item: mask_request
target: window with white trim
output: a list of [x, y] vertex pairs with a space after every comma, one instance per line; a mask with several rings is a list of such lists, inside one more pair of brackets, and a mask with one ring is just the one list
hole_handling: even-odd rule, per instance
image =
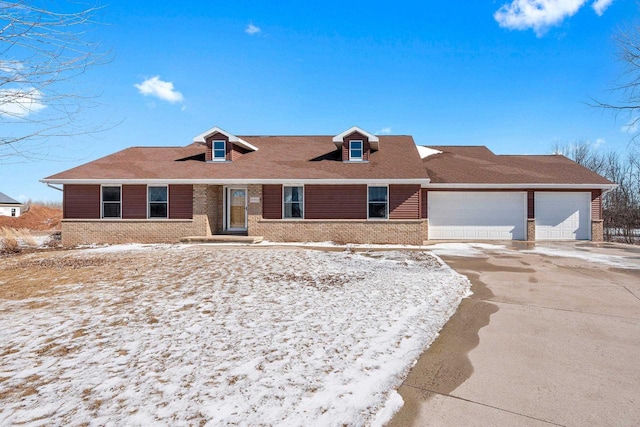
[[226, 141], [222, 140], [216, 140], [212, 141], [212, 160], [215, 161], [225, 161], [226, 159]]
[[102, 186], [102, 218], [121, 218], [121, 187], [117, 186]]
[[168, 218], [168, 190], [167, 186], [148, 186], [148, 214], [149, 218]]
[[16, 215], [16, 208], [12, 208], [11, 211], [11, 217], [15, 217]]
[[302, 186], [284, 186], [283, 189], [284, 194], [283, 201], [284, 205], [283, 210], [283, 214], [284, 218], [304, 218], [303, 205], [303, 198], [304, 190]]
[[370, 186], [368, 189], [368, 218], [379, 219], [386, 219], [388, 216], [388, 187], [384, 186]]
[[362, 161], [363, 159], [363, 141], [361, 140], [353, 140], [349, 141], [349, 160], [352, 161]]

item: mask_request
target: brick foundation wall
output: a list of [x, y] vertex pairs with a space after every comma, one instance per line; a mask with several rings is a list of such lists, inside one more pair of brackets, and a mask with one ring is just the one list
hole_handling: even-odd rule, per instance
[[591, 225], [591, 241], [596, 242], [602, 242], [604, 239], [604, 221], [602, 220], [592, 220]]
[[211, 228], [209, 224], [208, 209], [208, 189], [206, 185], [194, 185], [193, 192], [193, 219], [178, 220], [168, 219], [141, 219], [137, 220], [117, 219], [66, 219], [62, 221], [62, 242], [66, 247], [79, 244], [108, 243], [116, 244], [123, 243], [170, 243], [177, 242], [180, 238], [190, 236], [204, 236], [211, 235]]
[[260, 220], [251, 224], [249, 234], [262, 236], [267, 240], [278, 242], [310, 242], [333, 241], [337, 243], [399, 244], [418, 245], [423, 244], [423, 220], [376, 221], [346, 220]]
[[534, 218], [528, 218], [527, 221], [526, 240], [529, 241], [535, 241], [536, 239], [536, 223]]
[[427, 241], [429, 238], [429, 232], [428, 234], [429, 227], [429, 223], [428, 219], [423, 219], [421, 225], [421, 238], [423, 241]]
[[181, 237], [206, 235], [206, 225], [204, 221], [190, 220], [62, 220], [62, 242], [64, 246], [71, 246], [79, 244], [106, 243], [114, 244], [127, 243], [173, 243], [179, 241]]

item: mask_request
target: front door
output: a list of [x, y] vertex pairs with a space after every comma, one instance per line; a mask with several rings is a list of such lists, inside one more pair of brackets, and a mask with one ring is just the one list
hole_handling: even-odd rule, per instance
[[227, 196], [226, 200], [227, 204], [227, 230], [232, 231], [247, 231], [247, 197], [245, 188], [230, 188], [227, 189]]

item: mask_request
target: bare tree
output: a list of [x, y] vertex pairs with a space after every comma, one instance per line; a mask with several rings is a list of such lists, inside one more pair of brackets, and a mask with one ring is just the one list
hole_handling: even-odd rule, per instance
[[573, 160], [579, 164], [586, 167], [591, 170], [602, 175], [606, 165], [606, 156], [601, 152], [597, 151], [589, 141], [578, 141], [565, 145], [555, 144], [553, 148], [553, 154], [560, 154]]
[[566, 145], [555, 144], [553, 148], [554, 154], [561, 154], [594, 171], [614, 182], [618, 185], [615, 189], [607, 192], [603, 199], [604, 229], [605, 239], [609, 241], [622, 241], [628, 243], [640, 243], [640, 156], [637, 151], [630, 149], [624, 157], [612, 151], [606, 153], [598, 151], [589, 142], [582, 141]]
[[[0, 1], [0, 161], [9, 157], [22, 156], [29, 157], [33, 154], [28, 143], [46, 140], [53, 137], [78, 135], [97, 130], [82, 123], [80, 113], [86, 108], [94, 105], [95, 95], [88, 95], [77, 87], [77, 77], [85, 73], [88, 68], [108, 61], [109, 54], [100, 52], [98, 42], [91, 40], [91, 31], [95, 25], [93, 19], [99, 8], [94, 7], [77, 9], [77, 5], [69, 2], [43, 2], [19, 0], [9, 1]], [[52, 4], [76, 10], [49, 10], [37, 4]]]
[[619, 31], [615, 38], [618, 59], [624, 65], [624, 70], [619, 82], [613, 89], [613, 92], [621, 93], [621, 100], [618, 102], [605, 102], [598, 100], [593, 100], [592, 105], [613, 111], [616, 113], [623, 113], [628, 114], [628, 122], [626, 126], [630, 133], [635, 134], [633, 139], [637, 139], [640, 122], [640, 25], [636, 25], [623, 30]]

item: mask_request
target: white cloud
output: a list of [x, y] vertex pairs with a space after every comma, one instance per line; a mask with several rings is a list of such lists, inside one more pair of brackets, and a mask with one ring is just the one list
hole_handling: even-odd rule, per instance
[[627, 133], [632, 134], [637, 133], [640, 125], [640, 117], [635, 117], [630, 119], [628, 123], [621, 127], [621, 131]]
[[253, 35], [261, 32], [261, 29], [258, 27], [252, 24], [250, 24], [246, 27], [245, 32], [246, 33], [250, 35]]
[[28, 88], [26, 89], [0, 89], [0, 116], [6, 116], [20, 118], [24, 118], [31, 114], [35, 114], [47, 107], [42, 101], [42, 93], [34, 88]]
[[14, 76], [18, 74], [25, 68], [23, 63], [19, 61], [11, 60], [0, 60], [0, 72], [12, 75]]
[[602, 16], [602, 15], [606, 9], [610, 6], [613, 1], [614, 0], [596, 0], [592, 5], [592, 7], [598, 16]]
[[171, 82], [160, 80], [160, 76], [155, 76], [148, 79], [139, 84], [134, 85], [143, 96], [153, 96], [165, 101], [172, 103], [181, 102], [184, 98], [181, 92], [175, 90], [173, 83]]
[[604, 138], [599, 138], [593, 143], [592, 144], [594, 149], [598, 149], [601, 145], [606, 144], [606, 140], [602, 139]]
[[385, 127], [375, 132], [376, 135], [387, 135], [391, 134], [392, 130], [391, 127]]
[[[510, 3], [502, 5], [494, 14], [494, 19], [498, 22], [500, 26], [505, 28], [519, 30], [533, 29], [538, 36], [542, 36], [550, 27], [561, 23], [564, 19], [572, 16], [587, 3], [587, 0], [514, 0]], [[594, 10], [600, 17], [614, 0], [596, 0], [591, 4]]]

